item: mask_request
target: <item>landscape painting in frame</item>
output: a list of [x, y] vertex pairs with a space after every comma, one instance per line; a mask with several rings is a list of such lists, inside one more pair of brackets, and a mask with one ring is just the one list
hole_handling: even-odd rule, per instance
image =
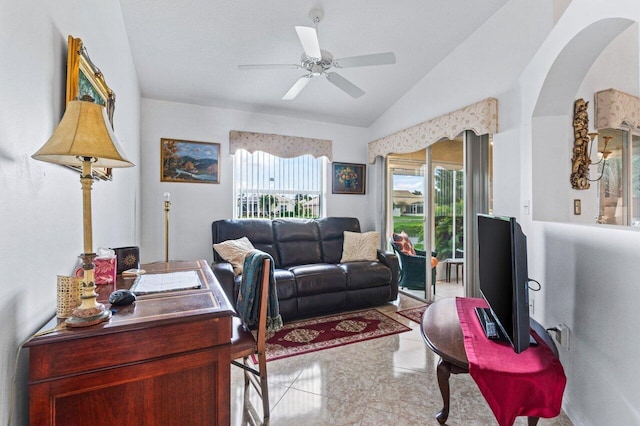
[[366, 174], [366, 164], [342, 163], [334, 162], [332, 165], [333, 169], [332, 178], [332, 193], [337, 194], [365, 194]]
[[212, 143], [161, 138], [161, 182], [170, 182], [206, 183], [215, 184], [219, 183], [219, 166], [220, 144], [216, 143]]

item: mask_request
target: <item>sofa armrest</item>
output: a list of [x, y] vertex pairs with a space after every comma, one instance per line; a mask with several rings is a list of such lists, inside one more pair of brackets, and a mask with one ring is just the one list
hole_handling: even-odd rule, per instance
[[398, 297], [398, 292], [399, 272], [400, 270], [398, 258], [395, 253], [378, 250], [377, 255], [379, 262], [383, 264], [389, 268], [391, 272], [391, 279], [390, 288], [391, 288], [389, 300], [394, 300]]
[[232, 265], [230, 263], [222, 261], [217, 262], [213, 262], [211, 265], [212, 270], [216, 279], [218, 280], [222, 287], [227, 297], [233, 304], [235, 306], [237, 296], [234, 291], [235, 277]]

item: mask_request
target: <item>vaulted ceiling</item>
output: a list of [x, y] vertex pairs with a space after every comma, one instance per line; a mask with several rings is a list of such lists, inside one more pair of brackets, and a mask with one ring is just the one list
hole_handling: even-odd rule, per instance
[[[172, 0], [120, 0], [124, 20], [143, 97], [164, 100], [274, 114], [366, 127], [372, 123], [500, 8], [508, 0], [399, 0], [326, 0], [322, 1], [194, 0], [179, 2]], [[308, 13], [315, 8], [321, 9], [325, 15], [317, 25], [317, 35], [320, 47], [337, 58], [342, 58], [386, 52], [395, 52], [396, 64], [332, 69], [366, 93], [355, 99], [321, 76], [312, 79], [294, 100], [282, 100], [283, 96], [301, 76], [308, 74], [304, 69], [273, 69], [239, 70], [238, 64], [300, 64], [303, 48], [294, 26], [315, 27]]]

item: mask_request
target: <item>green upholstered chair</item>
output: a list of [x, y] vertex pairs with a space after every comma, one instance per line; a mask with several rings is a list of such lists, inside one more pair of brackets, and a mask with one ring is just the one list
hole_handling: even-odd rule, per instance
[[[426, 252], [421, 250], [415, 250], [416, 255], [406, 254], [400, 250], [399, 246], [391, 238], [389, 241], [393, 250], [399, 258], [401, 268], [399, 282], [399, 287], [415, 290], [425, 290], [425, 282], [427, 262]], [[432, 284], [434, 295], [436, 290], [435, 284], [436, 282], [436, 266], [431, 268], [432, 274]], [[436, 257], [438, 253], [432, 252], [432, 257]], [[431, 265], [431, 259], [429, 256], [429, 265]]]

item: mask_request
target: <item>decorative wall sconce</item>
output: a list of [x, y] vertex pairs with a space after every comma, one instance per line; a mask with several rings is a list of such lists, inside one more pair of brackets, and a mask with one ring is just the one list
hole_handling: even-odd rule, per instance
[[[572, 163], [572, 170], [570, 180], [573, 189], [583, 190], [590, 188], [590, 182], [600, 181], [604, 174], [604, 169], [607, 159], [612, 152], [607, 149], [612, 136], [604, 136], [604, 145], [602, 151], [598, 150], [600, 159], [595, 162], [591, 161], [591, 155], [594, 145], [598, 145], [597, 138], [599, 133], [589, 133], [588, 128], [589, 122], [587, 108], [589, 103], [582, 98], [575, 101], [574, 106], [574, 116], [573, 120], [574, 134], [574, 141]], [[589, 179], [589, 167], [592, 165], [601, 165], [601, 171], [597, 179]]]
[[[590, 161], [590, 165], [598, 165], [602, 164], [600, 167], [601, 169], [599, 177], [595, 179], [589, 179], [588, 174], [587, 179], [591, 182], [593, 182], [601, 180], [604, 174], [607, 159], [612, 152], [607, 149], [609, 143], [613, 137], [611, 136], [603, 136], [604, 140], [604, 145], [602, 151], [598, 150], [599, 160], [595, 162]], [[590, 139], [589, 148], [589, 160], [591, 157], [592, 150], [594, 144], [598, 147], [598, 133], [589, 133], [588, 135]]]

